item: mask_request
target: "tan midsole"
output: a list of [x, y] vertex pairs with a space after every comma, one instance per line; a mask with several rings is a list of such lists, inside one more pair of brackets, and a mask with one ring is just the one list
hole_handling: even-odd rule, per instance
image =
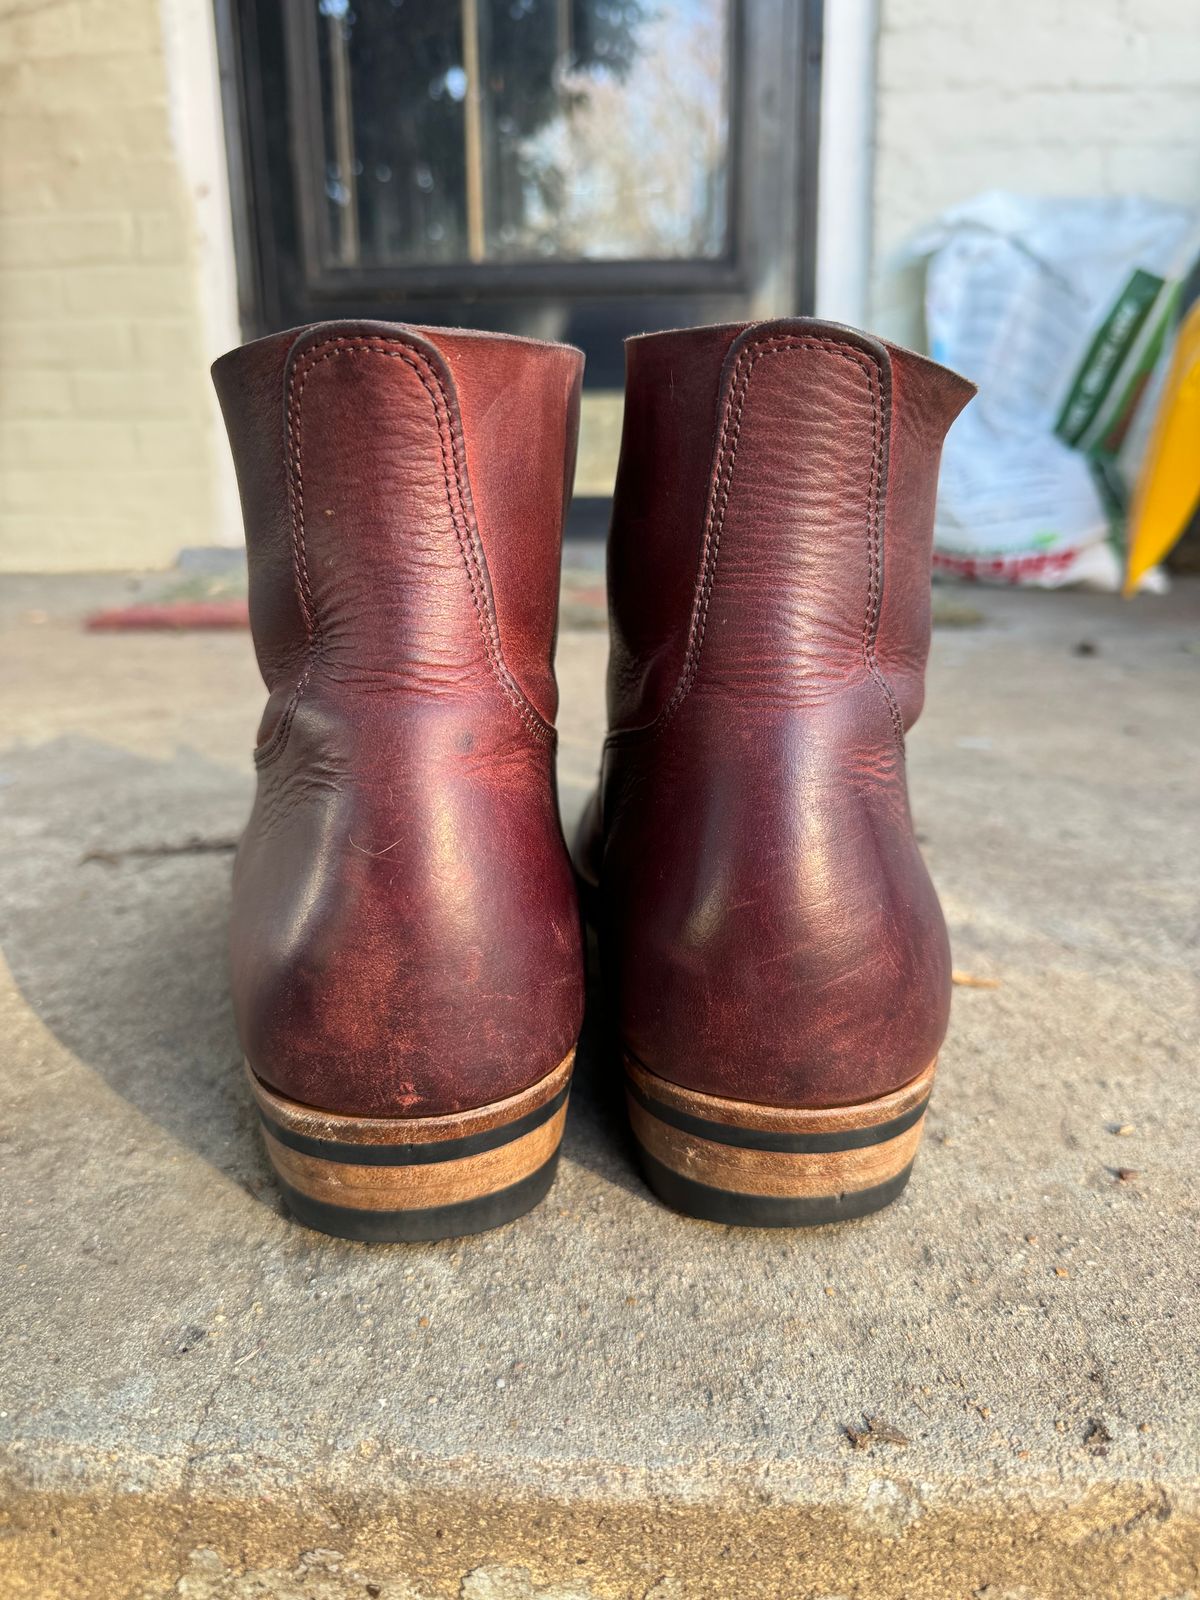
[[359, 1165], [312, 1156], [284, 1146], [264, 1129], [265, 1142], [272, 1164], [289, 1185], [311, 1198], [333, 1205], [379, 1210], [419, 1209], [458, 1203], [506, 1188], [537, 1170], [550, 1158], [561, 1139], [567, 1109], [564, 1103], [549, 1121], [514, 1141], [485, 1152], [436, 1163], [394, 1166]]

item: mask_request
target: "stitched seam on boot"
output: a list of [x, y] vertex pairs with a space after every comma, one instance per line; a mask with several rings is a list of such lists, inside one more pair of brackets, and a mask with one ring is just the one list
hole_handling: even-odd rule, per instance
[[869, 565], [868, 600], [863, 630], [863, 652], [868, 671], [881, 691], [889, 712], [896, 741], [902, 752], [904, 747], [903, 719], [895, 693], [878, 660], [876, 648], [882, 601], [883, 568], [881, 503], [883, 487], [883, 457], [884, 445], [880, 374], [878, 364], [872, 360], [869, 368], [863, 367], [872, 395], [873, 453], [869, 500], [868, 535]]
[[371, 354], [404, 361], [413, 371], [430, 397], [437, 426], [447, 502], [471, 592], [471, 596], [491, 672], [528, 731], [541, 742], [553, 739], [554, 730], [529, 703], [502, 659], [498, 627], [485, 587], [476, 531], [466, 513], [461, 433], [454, 427], [452, 407], [440, 376], [418, 352], [397, 341], [341, 337], [322, 342], [303, 354], [296, 364], [289, 383], [287, 431], [288, 449], [288, 486], [291, 509], [294, 578], [308, 637], [306, 662], [286, 710], [274, 734], [254, 754], [260, 767], [278, 756], [286, 744], [291, 725], [323, 646], [324, 640], [311, 589], [305, 550], [302, 451], [300, 408], [304, 388], [312, 371], [325, 361], [342, 355]]
[[740, 354], [731, 379], [718, 443], [717, 466], [706, 516], [699, 587], [694, 603], [683, 670], [669, 700], [652, 722], [640, 728], [615, 731], [605, 741], [611, 745], [656, 735], [664, 730], [692, 688], [698, 672], [725, 518], [732, 486], [743, 413], [754, 366], [762, 356], [797, 350], [820, 350], [852, 363], [864, 375], [872, 403], [872, 462], [867, 511], [868, 595], [862, 638], [864, 667], [883, 695], [898, 743], [903, 747], [903, 721], [896, 698], [878, 662], [875, 649], [882, 594], [880, 507], [882, 487], [883, 443], [881, 392], [879, 366], [870, 356], [830, 340], [782, 335], [748, 345]]

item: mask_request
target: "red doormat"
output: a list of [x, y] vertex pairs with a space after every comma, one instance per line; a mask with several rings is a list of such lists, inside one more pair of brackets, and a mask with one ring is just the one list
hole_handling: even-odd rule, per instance
[[167, 631], [209, 629], [246, 629], [249, 625], [248, 602], [243, 599], [192, 600], [139, 604], [94, 613], [87, 618], [85, 625], [89, 631]]

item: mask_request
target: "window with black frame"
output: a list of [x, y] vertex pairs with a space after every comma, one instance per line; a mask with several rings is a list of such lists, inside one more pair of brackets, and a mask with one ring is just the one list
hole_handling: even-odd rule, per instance
[[730, 0], [516, 0], [501, 9], [480, 0], [425, 11], [387, 0], [321, 0], [308, 19], [316, 31], [302, 64], [319, 118], [314, 132], [325, 191], [314, 234], [322, 271], [557, 262], [720, 261], [728, 255], [730, 167]]
[[360, 315], [481, 326], [572, 340], [588, 351], [590, 384], [619, 384], [622, 337], [648, 328], [810, 310], [820, 11], [818, 0], [289, 0], [216, 0], [227, 72], [245, 322], [252, 333], [329, 316]]

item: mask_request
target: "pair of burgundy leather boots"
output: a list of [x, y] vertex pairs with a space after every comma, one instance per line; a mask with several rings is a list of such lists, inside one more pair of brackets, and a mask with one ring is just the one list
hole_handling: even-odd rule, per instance
[[[271, 336], [226, 355], [213, 369], [238, 471], [249, 551], [251, 628], [269, 698], [256, 749], [258, 796], [236, 861], [232, 936], [234, 1008], [269, 1151], [291, 1211], [308, 1226], [356, 1239], [419, 1240], [471, 1233], [515, 1218], [545, 1195], [555, 1171], [585, 994], [578, 896], [555, 799], [554, 665], [562, 522], [573, 474], [583, 356], [571, 348], [498, 335], [341, 321]], [[931, 525], [941, 440], [972, 386], [923, 358], [833, 324], [792, 320], [651, 335], [629, 342], [626, 412], [610, 544], [609, 726], [599, 790], [582, 825], [575, 870], [595, 913], [634, 1131], [650, 1186], [674, 1208], [714, 1221], [772, 1225], [820, 1223], [869, 1213], [900, 1192], [912, 1163], [949, 1007], [945, 924], [911, 829], [903, 738], [919, 711], [928, 641]]]

